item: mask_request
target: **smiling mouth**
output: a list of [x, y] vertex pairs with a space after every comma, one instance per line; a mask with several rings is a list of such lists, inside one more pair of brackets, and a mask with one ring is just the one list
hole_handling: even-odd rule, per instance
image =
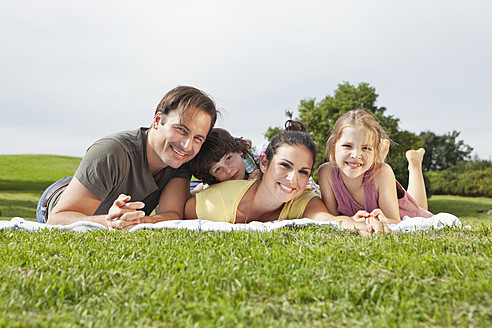
[[186, 155], [186, 153], [184, 152], [182, 152], [171, 146], [172, 150], [178, 155], [181, 157], [185, 157]]
[[352, 168], [357, 168], [362, 167], [363, 164], [359, 163], [356, 163], [346, 162], [347, 165]]
[[230, 179], [232, 179], [233, 180], [237, 178], [239, 171], [240, 170], [237, 171], [232, 175]]
[[279, 183], [279, 185], [281, 189], [282, 190], [287, 193], [292, 193], [295, 189], [296, 191], [296, 188], [292, 188], [285, 185], [281, 183]]

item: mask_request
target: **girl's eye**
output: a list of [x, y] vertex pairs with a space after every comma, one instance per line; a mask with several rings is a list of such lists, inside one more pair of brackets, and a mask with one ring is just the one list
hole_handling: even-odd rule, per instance
[[221, 168], [219, 167], [220, 168], [216, 168], [214, 172], [217, 174], [219, 172]]
[[232, 155], [230, 155], [226, 157], [226, 162], [229, 162], [232, 157]]
[[351, 145], [347, 144], [343, 144], [342, 147], [347, 148], [351, 148]]
[[363, 147], [363, 150], [370, 151], [372, 151], [372, 147]]
[[309, 172], [305, 170], [300, 170], [302, 171], [298, 171], [303, 175], [309, 175]]
[[284, 168], [290, 168], [290, 165], [286, 163], [281, 163], [281, 166]]

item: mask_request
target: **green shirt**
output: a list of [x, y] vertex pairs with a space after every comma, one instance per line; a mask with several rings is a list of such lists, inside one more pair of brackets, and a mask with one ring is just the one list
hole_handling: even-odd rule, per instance
[[173, 178], [191, 179], [191, 173], [183, 167], [176, 169], [169, 167], [165, 168], [163, 177], [156, 183], [149, 168], [146, 153], [146, 139], [148, 128], [141, 128], [136, 130], [122, 132], [114, 134], [96, 141], [88, 150], [74, 176], [93, 194], [102, 201], [94, 215], [107, 214], [109, 209], [120, 194], [126, 194], [131, 196], [131, 201], [141, 201], [145, 203], [144, 211], [149, 216], [158, 204], [160, 195], [166, 184]]

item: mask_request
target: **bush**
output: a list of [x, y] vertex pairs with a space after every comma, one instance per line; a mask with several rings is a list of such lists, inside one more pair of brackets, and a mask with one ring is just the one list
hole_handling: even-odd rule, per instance
[[483, 197], [492, 197], [492, 163], [485, 161], [478, 161], [476, 162], [462, 162], [445, 170], [439, 171], [432, 171], [426, 172], [430, 194], [444, 194], [464, 196]]

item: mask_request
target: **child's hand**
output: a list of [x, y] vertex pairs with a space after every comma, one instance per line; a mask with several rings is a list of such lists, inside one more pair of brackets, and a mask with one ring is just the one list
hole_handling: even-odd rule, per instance
[[368, 224], [370, 219], [370, 213], [366, 212], [368, 211], [360, 210], [362, 211], [358, 211], [353, 217], [353, 220], [356, 222], [362, 222]]
[[386, 223], [387, 221], [387, 219], [383, 212], [382, 213], [381, 209], [374, 209], [370, 214], [370, 216], [379, 221], [382, 222]]
[[256, 169], [252, 171], [249, 175], [248, 180], [251, 180], [257, 178], [261, 176], [261, 171], [258, 169]]
[[388, 224], [375, 220], [371, 215], [372, 221], [366, 225], [364, 229], [359, 230], [362, 236], [363, 235], [376, 234], [383, 233], [387, 234], [392, 232], [387, 225]]
[[375, 221], [386, 223], [388, 222], [387, 218], [382, 211], [382, 210], [378, 209], [374, 209], [371, 213], [367, 213], [369, 212], [363, 210], [356, 213], [353, 218], [355, 222], [362, 222], [366, 224], [369, 224]]

